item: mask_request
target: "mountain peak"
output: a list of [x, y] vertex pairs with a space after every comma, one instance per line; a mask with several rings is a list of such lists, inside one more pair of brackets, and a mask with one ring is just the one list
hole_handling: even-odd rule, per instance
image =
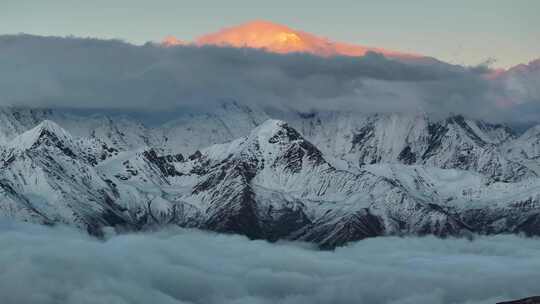
[[[235, 26], [222, 29], [214, 33], [204, 35], [195, 40], [194, 45], [200, 46], [209, 45], [242, 48], [246, 47], [250, 48], [261, 49], [270, 52], [282, 54], [289, 53], [309, 53], [315, 55], [327, 57], [340, 55], [345, 56], [362, 56], [369, 52], [377, 52], [389, 57], [406, 58], [420, 58], [421, 56], [382, 49], [333, 41], [329, 39], [305, 32], [293, 29], [287, 26], [264, 20], [255, 20]], [[186, 43], [173, 37], [169, 36], [162, 43], [166, 46], [185, 45]]]
[[284, 121], [276, 119], [268, 119], [252, 130], [252, 134], [256, 134], [273, 133], [282, 128], [288, 125], [285, 121]]
[[11, 148], [18, 149], [22, 150], [29, 149], [39, 144], [48, 140], [52, 140], [55, 144], [62, 143], [62, 147], [67, 144], [71, 144], [73, 139], [69, 133], [53, 121], [48, 120], [44, 120], [33, 128], [21, 134], [12, 140], [9, 145]]
[[284, 140], [288, 141], [292, 141], [297, 140], [302, 138], [300, 134], [296, 130], [289, 126], [286, 122], [279, 120], [273, 119], [269, 119], [264, 122], [254, 129], [249, 137], [253, 138], [257, 138], [261, 141], [266, 141], [270, 143], [282, 142]]
[[199, 45], [213, 45], [239, 47], [247, 47], [260, 49], [264, 49], [271, 52], [281, 53], [302, 52], [307, 52], [311, 49], [310, 40], [305, 34], [294, 30], [286, 26], [262, 20], [256, 20], [236, 26], [223, 29], [217, 32], [200, 37], [196, 42]]
[[43, 130], [49, 130], [55, 132], [67, 132], [57, 124], [51, 120], [45, 119], [39, 124], [35, 127]]

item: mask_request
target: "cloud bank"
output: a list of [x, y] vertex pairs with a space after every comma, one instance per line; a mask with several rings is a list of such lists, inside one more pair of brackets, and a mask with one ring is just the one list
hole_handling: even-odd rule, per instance
[[217, 303], [396, 303], [434, 304], [441, 303], [494, 303], [502, 300], [540, 294], [540, 242], [536, 239], [526, 239], [515, 236], [480, 237], [472, 242], [464, 239], [408, 238], [378, 238], [365, 240], [332, 252], [322, 252], [300, 244], [271, 244], [261, 241], [251, 241], [239, 236], [221, 235], [175, 228], [155, 233], [112, 236], [107, 241], [100, 241], [65, 227], [48, 227], [2, 221], [0, 225], [0, 291], [3, 303]]
[[[273, 54], [251, 49], [181, 46], [169, 48], [151, 44], [139, 46], [113, 40], [47, 37], [24, 35], [0, 36], [0, 105], [94, 109], [124, 109], [148, 111], [188, 108], [212, 109], [217, 100], [234, 99], [242, 103], [264, 107], [291, 108], [298, 111], [327, 110], [373, 112], [394, 112], [463, 113], [472, 117], [507, 121], [520, 120], [520, 114], [540, 112], [538, 90], [523, 89], [515, 90], [521, 86], [534, 87], [540, 77], [526, 82], [514, 77], [511, 87], [507, 81], [494, 81], [486, 78], [487, 69], [479, 67], [471, 68], [450, 65], [430, 59], [399, 62], [371, 52], [363, 57], [337, 57], [325, 58], [304, 54]], [[523, 98], [528, 108], [514, 107]], [[526, 119], [540, 118], [540, 114], [533, 114]]]

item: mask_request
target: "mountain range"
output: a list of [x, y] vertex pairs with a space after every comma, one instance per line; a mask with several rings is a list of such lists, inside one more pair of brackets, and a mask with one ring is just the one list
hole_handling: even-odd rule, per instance
[[425, 113], [409, 114], [365, 114], [338, 112], [314, 112], [272, 111], [225, 100], [217, 108], [206, 111], [180, 113], [166, 122], [150, 124], [130, 115], [79, 114], [65, 110], [15, 108], [0, 108], [0, 215], [18, 220], [46, 224], [60, 223], [75, 226], [99, 237], [112, 227], [118, 231], [139, 231], [172, 225], [245, 235], [253, 239], [307, 241], [327, 250], [364, 238], [385, 235], [406, 235], [469, 236], [476, 234], [518, 233], [540, 236], [540, 125], [519, 133], [504, 125], [469, 119], [459, 115], [435, 118]]

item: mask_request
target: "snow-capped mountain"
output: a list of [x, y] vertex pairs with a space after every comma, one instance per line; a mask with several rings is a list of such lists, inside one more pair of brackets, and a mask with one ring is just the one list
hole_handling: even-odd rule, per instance
[[203, 46], [209, 45], [216, 46], [223, 46], [241, 48], [249, 48], [262, 49], [266, 51], [283, 54], [290, 53], [307, 53], [325, 57], [338, 55], [347, 56], [362, 56], [369, 52], [376, 52], [392, 58], [412, 60], [429, 60], [426, 57], [416, 54], [407, 53], [379, 48], [370, 47], [335, 41], [306, 32], [292, 29], [287, 26], [263, 20], [257, 20], [223, 29], [214, 33], [207, 34], [198, 38], [193, 42], [184, 41], [172, 36], [165, 38], [161, 45], [168, 46], [188, 45]]
[[[21, 220], [47, 224], [66, 223], [99, 235], [109, 226], [122, 230], [152, 229], [170, 224], [248, 235], [252, 238], [305, 240], [329, 249], [365, 237], [393, 234], [467, 235], [471, 233], [513, 233], [540, 234], [540, 181], [537, 177], [537, 127], [518, 136], [507, 127], [468, 119], [458, 116], [435, 120], [424, 114], [412, 115], [404, 114], [289, 113], [256, 109], [228, 101], [212, 112], [180, 114], [175, 119], [152, 126], [128, 116], [91, 115], [87, 116], [59, 111], [3, 108], [0, 119], [2, 138], [0, 189], [0, 215]], [[287, 121], [271, 119], [279, 116]]]

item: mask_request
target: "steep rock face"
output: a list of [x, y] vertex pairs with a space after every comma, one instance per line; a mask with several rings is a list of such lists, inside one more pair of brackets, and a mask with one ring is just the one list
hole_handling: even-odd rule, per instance
[[319, 244], [322, 249], [331, 249], [355, 240], [359, 240], [370, 237], [380, 236], [385, 234], [385, 229], [384, 224], [379, 217], [371, 214], [367, 208], [347, 215], [339, 215], [330, 212], [318, 220], [311, 226], [298, 234], [298, 239]]

